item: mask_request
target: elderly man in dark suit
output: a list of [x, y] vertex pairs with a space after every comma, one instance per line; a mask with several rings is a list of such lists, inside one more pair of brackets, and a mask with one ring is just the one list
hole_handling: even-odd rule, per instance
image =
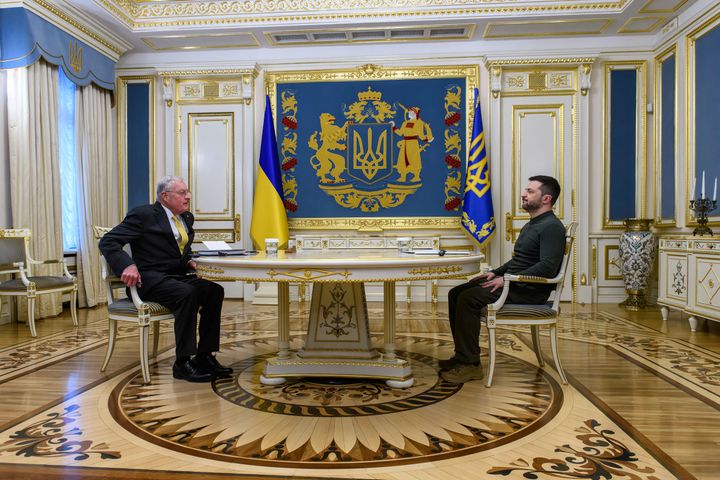
[[[153, 204], [137, 207], [130, 211], [122, 222], [105, 235], [100, 242], [99, 247], [111, 268], [127, 286], [136, 285], [142, 300], [159, 303], [172, 311], [175, 318], [176, 361], [173, 366], [174, 378], [197, 382], [210, 381], [213, 376], [227, 376], [232, 374], [232, 369], [219, 364], [213, 353], [219, 350], [220, 320], [224, 291], [220, 285], [198, 277], [193, 273], [197, 265], [190, 255], [194, 234], [193, 225], [194, 217], [188, 210], [191, 195], [184, 180], [178, 177], [165, 177], [157, 183], [157, 201]], [[196, 342], [197, 318], [200, 311], [199, 340]], [[124, 245], [130, 243], [132, 257], [123, 250]]]

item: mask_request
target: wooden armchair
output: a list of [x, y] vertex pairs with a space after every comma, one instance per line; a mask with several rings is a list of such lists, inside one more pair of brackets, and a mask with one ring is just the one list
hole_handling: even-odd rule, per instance
[[[109, 337], [106, 355], [100, 371], [104, 372], [110, 361], [116, 343], [117, 321], [132, 322], [139, 326], [139, 340], [140, 360], [144, 383], [150, 383], [148, 342], [149, 338], [149, 325], [153, 325], [153, 356], [157, 353], [159, 334], [160, 320], [175, 320], [172, 312], [160, 304], [152, 302], [144, 302], [140, 297], [135, 286], [129, 288], [117, 277], [110, 270], [104, 258], [101, 253], [102, 278], [106, 284], [108, 304]], [[93, 226], [95, 239], [100, 240], [110, 229], [106, 227]], [[127, 287], [131, 298], [116, 298], [116, 291], [125, 291]]]
[[[567, 379], [563, 371], [558, 352], [556, 327], [560, 313], [560, 300], [573, 243], [577, 223], [570, 223], [566, 228], [566, 239], [564, 255], [559, 272], [554, 278], [547, 278], [508, 274], [504, 275], [504, 285], [502, 293], [498, 300], [487, 307], [487, 316], [485, 320], [489, 336], [489, 366], [486, 381], [486, 387], [491, 387], [494, 372], [496, 352], [496, 339], [495, 330], [497, 326], [508, 325], [529, 325], [531, 329], [533, 345], [539, 365], [543, 368], [544, 364], [540, 348], [539, 335], [539, 326], [549, 326], [552, 353], [557, 370], [563, 384], [567, 384]], [[554, 284], [555, 288], [550, 301], [543, 305], [505, 304], [512, 282]]]
[[[0, 295], [25, 297], [27, 301], [28, 315], [28, 323], [32, 338], [37, 336], [35, 321], [35, 300], [38, 295], [69, 292], [71, 297], [70, 302], [73, 325], [78, 326], [76, 305], [77, 301], [77, 280], [69, 272], [64, 259], [42, 261], [33, 259], [29, 252], [31, 233], [30, 229], [0, 229], [0, 275], [9, 275], [14, 278], [0, 282]], [[40, 276], [33, 275], [33, 268], [39, 265], [58, 265], [59, 275], [55, 276], [46, 275]]]

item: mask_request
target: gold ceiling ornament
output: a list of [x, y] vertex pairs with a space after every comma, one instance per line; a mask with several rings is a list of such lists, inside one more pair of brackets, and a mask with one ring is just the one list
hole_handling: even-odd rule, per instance
[[409, 0], [400, 3], [395, 0], [354, 0], [352, 9], [348, 9], [346, 0], [292, 0], [280, 2], [255, 1], [225, 1], [215, 0], [191, 1], [101, 0], [95, 0], [106, 10], [131, 28], [144, 28], [164, 26], [218, 25], [278, 23], [289, 23], [299, 21], [344, 21], [361, 18], [409, 18], [492, 15], [501, 14], [505, 15], [580, 12], [587, 14], [596, 13], [621, 13], [631, 0], [602, 1], [591, 3], [569, 0], [564, 3], [537, 2], [531, 3], [522, 3], [510, 0]]

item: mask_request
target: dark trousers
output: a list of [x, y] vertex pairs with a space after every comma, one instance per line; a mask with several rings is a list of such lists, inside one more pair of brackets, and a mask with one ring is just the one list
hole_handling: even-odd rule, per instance
[[[224, 297], [224, 290], [222, 286], [211, 281], [199, 278], [193, 274], [188, 276], [169, 276], [149, 289], [141, 291], [141, 295], [144, 300], [159, 303], [172, 311], [175, 317], [174, 328], [176, 347], [176, 357], [180, 358], [198, 354], [215, 352], [219, 350], [220, 324], [221, 309]], [[196, 342], [196, 332], [198, 328], [197, 316], [200, 311], [199, 334], [199, 340]]]
[[[463, 363], [478, 363], [480, 359], [480, 351], [479, 340], [481, 324], [480, 317], [486, 315], [485, 307], [489, 304], [494, 303], [500, 296], [502, 289], [491, 292], [489, 288], [480, 287], [480, 282], [467, 282], [451, 289], [448, 295], [449, 307], [449, 321], [455, 346], [455, 359]], [[525, 304], [543, 304], [548, 300], [549, 293], [517, 285], [511, 285], [506, 303]]]

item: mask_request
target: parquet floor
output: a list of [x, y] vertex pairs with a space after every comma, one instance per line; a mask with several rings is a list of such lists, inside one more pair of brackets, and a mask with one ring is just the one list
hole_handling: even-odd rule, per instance
[[[656, 309], [631, 314], [613, 305], [565, 305], [560, 332], [561, 357], [571, 385], [562, 386], [549, 358], [545, 369], [539, 369], [524, 329], [502, 330], [495, 385], [487, 390], [480, 381], [454, 386], [438, 378], [437, 360], [453, 353], [444, 303], [435, 311], [427, 304], [398, 304], [398, 351], [412, 362], [417, 384], [407, 390], [389, 389], [384, 383], [367, 380], [299, 379], [280, 386], [261, 386], [257, 380], [264, 359], [276, 350], [276, 308], [229, 301], [224, 306], [221, 361], [235, 367], [235, 377], [206, 384], [193, 384], [172, 379], [173, 337], [171, 324], [162, 325], [159, 351], [151, 366], [152, 384], [142, 385], [137, 356], [137, 330], [125, 325], [107, 372], [99, 372], [106, 348], [106, 317], [103, 308], [80, 310], [80, 327], [74, 329], [68, 314], [38, 322], [38, 339], [31, 339], [26, 324], [0, 325], [0, 475], [4, 478], [84, 478], [212, 479], [217, 478], [487, 479], [497, 478], [666, 479], [681, 478], [720, 479], [720, 324], [708, 322], [691, 334], [686, 319], [676, 312], [664, 323]], [[291, 307], [292, 348], [302, 346], [307, 305]], [[381, 345], [382, 304], [369, 304], [373, 343]], [[543, 336], [543, 346], [549, 354], [549, 340]]]

